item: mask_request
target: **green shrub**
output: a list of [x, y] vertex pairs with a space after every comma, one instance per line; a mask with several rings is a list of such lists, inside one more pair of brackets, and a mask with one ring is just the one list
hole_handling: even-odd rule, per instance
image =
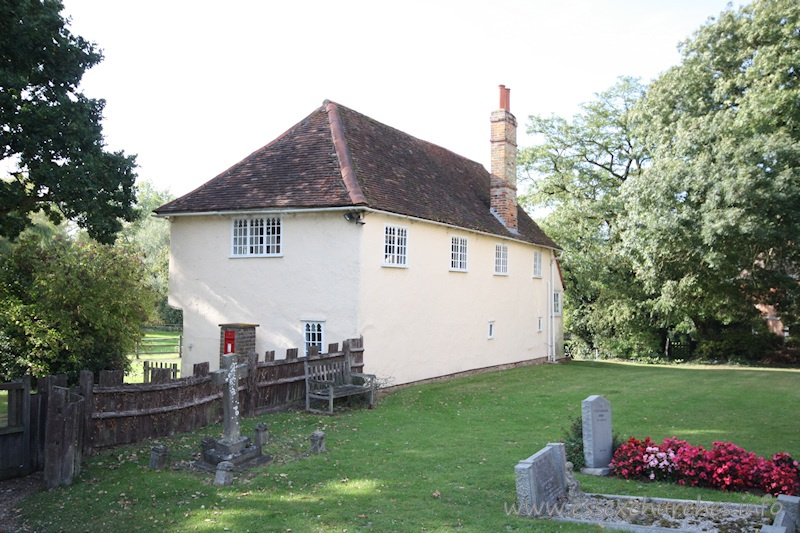
[[694, 354], [696, 359], [711, 361], [746, 362], [756, 362], [766, 357], [777, 350], [782, 345], [782, 338], [767, 331], [765, 327], [763, 331], [754, 330], [748, 327], [738, 327], [725, 331], [717, 337], [700, 342]]

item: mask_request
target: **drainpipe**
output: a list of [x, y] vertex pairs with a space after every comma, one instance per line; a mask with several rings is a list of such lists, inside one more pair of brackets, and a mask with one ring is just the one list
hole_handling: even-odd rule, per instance
[[551, 293], [551, 282], [547, 280], [546, 285], [547, 289], [546, 293], [547, 303], [546, 317], [547, 323], [546, 322], [547, 334], [547, 344], [546, 342], [547, 350], [546, 356], [548, 363], [550, 360], [551, 346], [552, 342], [551, 338], [552, 326], [552, 314], [551, 312], [552, 298], [550, 297]]
[[549, 350], [551, 352], [547, 354], [547, 359], [554, 364], [556, 360], [556, 319], [555, 310], [553, 307], [556, 289], [555, 280], [555, 256], [551, 250], [550, 255], [550, 283], [548, 284], [550, 288], [548, 296], [548, 309], [550, 309], [550, 330], [549, 334], [550, 338], [550, 343]]

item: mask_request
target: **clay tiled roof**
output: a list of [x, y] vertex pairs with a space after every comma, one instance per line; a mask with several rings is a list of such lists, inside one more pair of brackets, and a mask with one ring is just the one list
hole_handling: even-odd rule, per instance
[[490, 211], [490, 174], [482, 165], [435, 145], [385, 125], [348, 108], [331, 102], [327, 102], [275, 140], [195, 190], [157, 209], [155, 213], [164, 216], [194, 213], [285, 208], [363, 207], [447, 224], [529, 242], [553, 248], [558, 248], [520, 207], [518, 216], [519, 234], [511, 233]]

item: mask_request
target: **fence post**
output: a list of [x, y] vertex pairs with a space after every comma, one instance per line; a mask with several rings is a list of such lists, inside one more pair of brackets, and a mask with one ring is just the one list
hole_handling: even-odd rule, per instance
[[119, 386], [123, 384], [124, 375], [124, 371], [120, 370], [100, 370], [99, 377], [99, 385], [102, 387], [110, 387]]
[[48, 490], [63, 484], [70, 485], [80, 470], [81, 452], [82, 406], [84, 399], [66, 388], [58, 386], [53, 386], [50, 391], [45, 437], [46, 441], [45, 456], [45, 477]]
[[83, 421], [83, 430], [82, 435], [83, 439], [82, 450], [82, 455], [88, 456], [92, 453], [93, 435], [93, 428], [92, 417], [94, 409], [93, 389], [94, 383], [94, 379], [93, 372], [86, 370], [80, 371], [80, 393], [84, 398]]
[[248, 373], [246, 379], [247, 401], [245, 407], [245, 412], [247, 416], [254, 416], [257, 405], [258, 397], [258, 388], [257, 390], [258, 378], [257, 374], [258, 368], [258, 353], [254, 353], [247, 356]]
[[193, 366], [193, 376], [198, 377], [207, 376], [209, 373], [209, 369], [210, 365], [209, 362], [204, 362], [200, 363], [195, 363]]

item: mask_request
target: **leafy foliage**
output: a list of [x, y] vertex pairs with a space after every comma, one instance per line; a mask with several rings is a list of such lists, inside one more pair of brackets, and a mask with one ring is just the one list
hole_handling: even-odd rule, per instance
[[60, 13], [63, 7], [59, 1], [8, 0], [0, 4], [0, 159], [17, 168], [9, 175], [0, 177], [0, 236], [15, 238], [31, 223], [28, 215], [42, 210], [56, 223], [64, 217], [74, 220], [100, 242], [112, 242], [121, 225], [119, 219], [133, 220], [135, 165], [134, 157], [105, 150], [100, 122], [105, 101], [88, 98], [78, 91], [78, 86], [85, 71], [98, 63], [103, 57], [91, 42], [70, 33]]
[[42, 243], [31, 237], [24, 237], [9, 255], [3, 257], [0, 263], [0, 380], [12, 379], [28, 373], [34, 376], [63, 373], [74, 379], [78, 370], [128, 369], [129, 363], [126, 354], [132, 352], [140, 335], [140, 327], [146, 322], [153, 307], [155, 295], [148, 285], [146, 268], [140, 259], [123, 248], [99, 244], [93, 241], [77, 243], [61, 238]]
[[126, 224], [121, 233], [121, 238], [139, 251], [151, 275], [149, 279], [152, 286], [159, 296], [156, 305], [155, 322], [162, 324], [182, 324], [182, 312], [168, 305], [169, 245], [170, 245], [169, 224], [166, 220], [152, 217], [152, 213], [154, 209], [174, 199], [168, 191], [158, 190], [148, 181], [143, 181], [137, 184], [137, 216], [130, 224]]
[[800, 258], [800, 46], [800, 4], [790, 0], [758, 0], [738, 11], [728, 10], [715, 22], [704, 26], [682, 46], [683, 62], [653, 82], [639, 108], [638, 132], [653, 160], [642, 179], [626, 183], [624, 199], [627, 210], [623, 238], [637, 277], [654, 296], [651, 309], [672, 325], [688, 319], [701, 337], [715, 339], [728, 325], [747, 330], [758, 321], [757, 303], [772, 303], [787, 320], [795, 313], [798, 292], [797, 269]]
[[565, 443], [566, 460], [573, 464], [574, 471], [578, 471], [585, 466], [585, 461], [583, 441], [582, 418], [580, 415], [575, 417], [571, 420], [569, 428], [565, 430], [560, 442]]
[[[758, 0], [738, 10], [729, 8], [682, 45], [682, 63], [663, 74], [647, 88], [625, 77], [571, 119], [531, 117], [529, 132], [543, 139], [538, 146], [522, 151], [521, 171], [535, 177], [528, 203], [552, 209], [541, 225], [565, 250], [563, 269], [566, 285], [565, 325], [580, 342], [575, 348], [613, 356], [646, 358], [663, 353], [668, 336], [680, 335], [707, 342], [704, 357], [758, 359], [777, 342], [763, 327], [757, 305], [773, 305], [785, 323], [797, 325], [800, 263], [800, 4], [791, 0]], [[733, 350], [732, 339], [756, 349]]]
[[648, 157], [634, 136], [634, 107], [644, 93], [645, 87], [636, 79], [622, 78], [610, 89], [598, 95], [596, 100], [583, 105], [581, 111], [570, 121], [557, 117], [531, 117], [528, 133], [543, 139], [540, 145], [520, 151], [520, 171], [531, 180], [531, 191], [520, 200], [528, 207], [538, 206], [550, 209], [550, 213], [540, 222], [543, 228], [565, 251], [561, 264], [565, 280], [565, 324], [574, 337], [590, 351], [597, 349], [617, 355], [629, 356], [638, 352], [657, 352], [660, 340], [647, 315], [645, 306], [648, 296], [635, 278], [629, 258], [623, 253], [619, 227], [626, 210], [620, 195], [624, 184], [641, 176]]

